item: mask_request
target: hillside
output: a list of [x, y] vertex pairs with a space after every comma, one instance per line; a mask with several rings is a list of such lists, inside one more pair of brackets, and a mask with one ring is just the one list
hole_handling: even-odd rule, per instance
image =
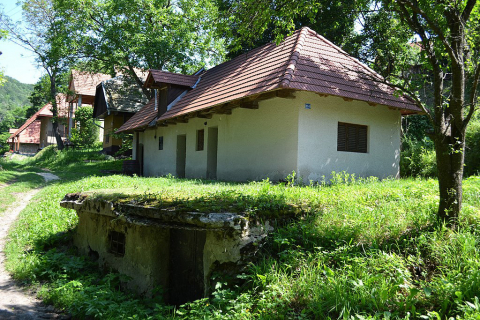
[[16, 107], [21, 106], [29, 106], [31, 105], [28, 98], [32, 91], [34, 86], [33, 84], [26, 84], [22, 83], [15, 79], [8, 76], [5, 76], [7, 80], [4, 86], [0, 88], [0, 110], [10, 110]]

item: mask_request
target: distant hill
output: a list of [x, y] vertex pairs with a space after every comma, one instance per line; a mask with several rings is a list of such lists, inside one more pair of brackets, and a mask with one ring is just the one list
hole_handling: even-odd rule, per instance
[[4, 86], [0, 87], [0, 110], [11, 110], [17, 107], [30, 106], [31, 104], [28, 99], [28, 98], [33, 90], [34, 84], [26, 84], [22, 83], [15, 79], [5, 75], [7, 81]]
[[[6, 79], [4, 86], [0, 86], [0, 134], [8, 132], [8, 128], [17, 128], [25, 122], [27, 109], [32, 105], [28, 99], [28, 98], [33, 90], [34, 85], [21, 83], [17, 80], [5, 75]], [[1, 144], [4, 141], [0, 141]]]

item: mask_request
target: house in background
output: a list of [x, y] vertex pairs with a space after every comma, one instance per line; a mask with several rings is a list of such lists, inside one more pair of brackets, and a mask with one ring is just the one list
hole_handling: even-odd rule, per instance
[[[134, 80], [123, 75], [118, 76], [104, 81], [97, 85], [95, 95], [93, 117], [103, 121], [104, 126], [103, 137], [103, 151], [107, 154], [113, 155], [118, 152], [122, 144], [122, 140], [113, 137], [112, 134], [145, 105], [148, 101], [148, 99]], [[139, 74], [139, 77], [144, 83], [146, 75]]]
[[[74, 116], [75, 118], [75, 112], [79, 107], [87, 105], [93, 107], [95, 96], [96, 86], [102, 82], [111, 78], [111, 76], [106, 74], [85, 72], [73, 69], [71, 72], [68, 89], [69, 93], [67, 100], [69, 106], [67, 120], [68, 120], [67, 133], [69, 138], [71, 134], [71, 129], [75, 127]], [[100, 137], [104, 136], [102, 130], [100, 130]]]
[[172, 174], [178, 177], [236, 180], [283, 179], [294, 171], [307, 182], [311, 180], [317, 181], [330, 176], [332, 171], [346, 171], [360, 176], [399, 177], [401, 116], [422, 112], [409, 97], [395, 94], [395, 89], [385, 83], [381, 76], [309, 28], [303, 28], [277, 45], [270, 43], [234, 58], [209, 70], [190, 75], [151, 70], [145, 85], [156, 90], [155, 97], [119, 129], [119, 132], [134, 132], [133, 157], [138, 160], [144, 175], [149, 176]]
[[[52, 108], [52, 104], [48, 103], [39, 110], [8, 138], [11, 151], [26, 154], [35, 154], [40, 149], [52, 144], [56, 144], [56, 139], [53, 130], [53, 125], [52, 121], [53, 117]], [[57, 94], [57, 106], [59, 123], [58, 126], [61, 137], [65, 140], [66, 136], [66, 121], [68, 113], [68, 109], [66, 101], [66, 96], [63, 94]]]

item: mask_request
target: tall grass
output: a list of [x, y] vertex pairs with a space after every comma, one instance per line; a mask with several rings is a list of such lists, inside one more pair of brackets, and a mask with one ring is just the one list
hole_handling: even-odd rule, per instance
[[[357, 180], [342, 174], [335, 174], [331, 185], [292, 186], [274, 185], [267, 181], [242, 184], [180, 179], [113, 176], [82, 176], [74, 172], [93, 170], [90, 164], [82, 161], [68, 170], [60, 169], [65, 180], [50, 183], [24, 211], [7, 247], [8, 267], [17, 279], [39, 286], [39, 294], [45, 300], [67, 310], [79, 318], [91, 316], [101, 319], [163, 319], [167, 318], [194, 319], [341, 319], [446, 318], [452, 317], [478, 319], [480, 315], [478, 297], [480, 293], [480, 177], [472, 176], [464, 181], [464, 202], [459, 230], [453, 231], [446, 228], [436, 220], [438, 184], [434, 179], [377, 180]], [[71, 245], [71, 235], [77, 222], [76, 213], [62, 208], [57, 204], [66, 193], [90, 190], [91, 196], [122, 202], [208, 211], [241, 211], [249, 217], [276, 217], [283, 214], [292, 214], [297, 218], [273, 233], [243, 275], [239, 275], [240, 287], [221, 280], [212, 296], [174, 308], [164, 305], [159, 296], [147, 299], [119, 290], [122, 275], [112, 273], [102, 274], [89, 260], [78, 255]], [[95, 163], [101, 166], [115, 165], [114, 161]]]

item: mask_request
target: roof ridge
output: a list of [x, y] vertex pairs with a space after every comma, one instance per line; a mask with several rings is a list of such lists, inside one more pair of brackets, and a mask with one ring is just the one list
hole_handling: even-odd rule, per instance
[[308, 27], [303, 27], [298, 34], [297, 40], [294, 47], [284, 74], [282, 79], [279, 84], [279, 88], [288, 88], [291, 80], [295, 71], [296, 64], [301, 54], [306, 37], [306, 33], [310, 30]]

